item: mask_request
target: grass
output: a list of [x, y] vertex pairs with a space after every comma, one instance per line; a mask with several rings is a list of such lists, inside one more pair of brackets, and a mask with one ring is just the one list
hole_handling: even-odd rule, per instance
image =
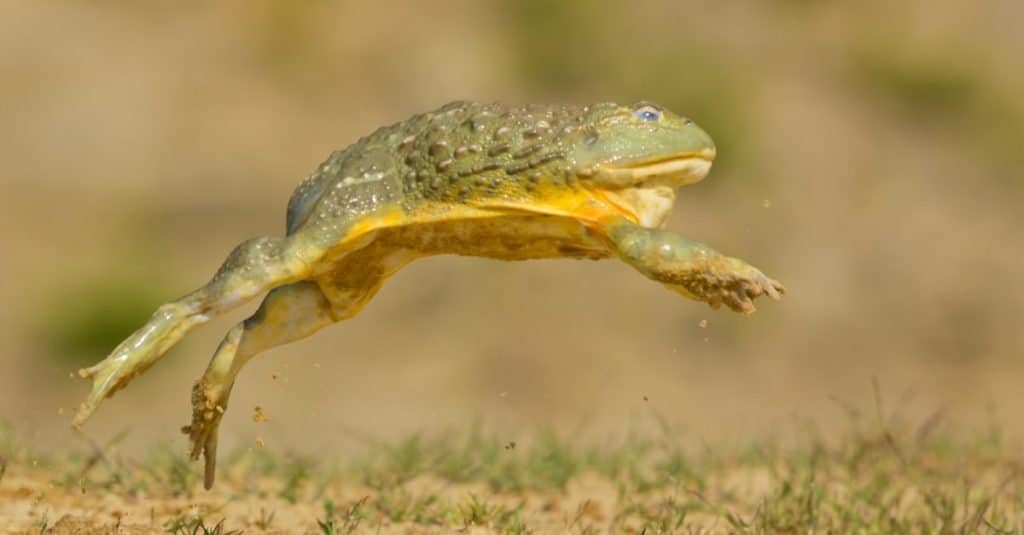
[[306, 457], [250, 449], [227, 457], [221, 480], [212, 492], [199, 491], [198, 468], [164, 448], [142, 461], [120, 458], [93, 444], [82, 454], [33, 462], [24, 447], [0, 451], [9, 466], [0, 486], [1, 503], [21, 505], [15, 521], [33, 531], [71, 526], [84, 532], [109, 530], [113, 526], [178, 534], [279, 533], [338, 534], [419, 529], [429, 532], [465, 530], [499, 533], [696, 533], [717, 532], [1010, 533], [1024, 531], [1024, 495], [1019, 454], [998, 433], [960, 434], [937, 415], [913, 426], [879, 410], [872, 414], [851, 413], [849, 428], [843, 436], [830, 436], [815, 429], [803, 430], [796, 446], [767, 439], [743, 448], [689, 450], [690, 440], [666, 428], [649, 436], [633, 435], [614, 443], [586, 445], [546, 431], [520, 445], [474, 428], [462, 434], [416, 435], [394, 443], [374, 444], [366, 458], [333, 469]]
[[225, 530], [224, 526], [225, 520], [222, 519], [212, 526], [208, 526], [202, 517], [190, 517], [183, 515], [170, 520], [162, 526], [167, 533], [174, 535], [239, 535], [243, 532], [239, 530]]

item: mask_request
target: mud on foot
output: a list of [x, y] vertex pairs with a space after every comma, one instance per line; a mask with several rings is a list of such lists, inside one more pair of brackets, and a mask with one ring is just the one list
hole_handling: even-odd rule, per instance
[[196, 461], [202, 453], [205, 462], [204, 471], [204, 487], [209, 490], [212, 486], [215, 478], [217, 440], [220, 421], [227, 406], [227, 399], [230, 389], [209, 385], [200, 379], [193, 385], [192, 398], [193, 411], [191, 424], [181, 428], [182, 433], [188, 435], [191, 445], [190, 458]]

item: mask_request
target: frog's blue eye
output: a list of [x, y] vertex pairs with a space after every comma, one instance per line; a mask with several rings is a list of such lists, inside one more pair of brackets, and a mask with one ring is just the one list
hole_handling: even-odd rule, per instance
[[653, 106], [645, 105], [634, 110], [634, 116], [645, 121], [656, 121], [660, 119], [661, 115], [661, 111]]

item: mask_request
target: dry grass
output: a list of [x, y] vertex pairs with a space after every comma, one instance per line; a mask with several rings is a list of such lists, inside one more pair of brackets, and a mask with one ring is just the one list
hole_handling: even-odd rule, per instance
[[597, 446], [579, 444], [551, 433], [540, 433], [524, 445], [476, 429], [433, 437], [418, 435], [393, 443], [373, 443], [364, 457], [343, 467], [297, 455], [261, 449], [240, 450], [224, 460], [221, 479], [211, 493], [200, 490], [198, 471], [178, 453], [162, 448], [143, 460], [116, 455], [114, 445], [90, 445], [74, 455], [39, 460], [6, 439], [9, 468], [0, 483], [0, 514], [14, 531], [49, 533], [176, 533], [180, 534], [247, 533], [433, 533], [454, 531], [480, 533], [715, 533], [719, 532], [1008, 533], [1024, 529], [1024, 492], [1019, 455], [995, 432], [965, 436], [950, 428], [939, 414], [913, 425], [879, 411], [877, 415], [850, 414], [849, 431], [842, 437], [824, 436], [813, 429], [793, 430], [801, 439], [792, 447], [767, 439], [747, 448], [691, 447], [694, 441], [669, 429], [650, 437], [635, 436]]

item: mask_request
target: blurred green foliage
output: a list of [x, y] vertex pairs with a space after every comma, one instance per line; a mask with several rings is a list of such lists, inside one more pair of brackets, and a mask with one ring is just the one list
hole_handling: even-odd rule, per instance
[[967, 63], [956, 60], [955, 56], [944, 54], [912, 54], [904, 51], [889, 42], [889, 46], [865, 48], [855, 55], [852, 65], [863, 86], [909, 113], [941, 119], [956, 118], [970, 109], [972, 101], [978, 94], [978, 76]]
[[251, 3], [251, 14], [256, 22], [253, 34], [259, 59], [263, 67], [277, 76], [278, 80], [296, 82], [304, 80], [322, 70], [313, 68], [323, 57], [323, 49], [319, 46], [316, 20], [323, 15], [324, 2], [285, 2], [261, 1]]
[[34, 318], [35, 334], [52, 353], [57, 361], [83, 365], [107, 354], [136, 329], [140, 327], [159, 305], [173, 293], [168, 291], [168, 286], [140, 275], [121, 275], [88, 279], [53, 290], [50, 296], [41, 300], [46, 305], [39, 308]]
[[1024, 183], [1016, 169], [1024, 163], [1024, 154], [1020, 150], [1020, 140], [1024, 135], [1024, 106], [1015, 95], [1006, 94], [1005, 85], [1001, 74], [987, 70], [960, 47], [954, 47], [948, 44], [914, 47], [895, 39], [878, 38], [872, 46], [854, 49], [850, 63], [854, 85], [875, 102], [885, 106], [887, 112], [900, 114], [920, 128], [930, 128], [945, 135], [954, 135], [962, 147], [975, 153], [984, 161], [1002, 170], [985, 175], [1012, 187], [1023, 187]]
[[[609, 51], [608, 40], [601, 35], [610, 14], [609, 10], [594, 10], [586, 0], [568, 0], [560, 2], [549, 2], [542, 0], [508, 0], [503, 3], [504, 18], [509, 21], [507, 28], [512, 41], [510, 48], [516, 54], [518, 71], [523, 78], [524, 84], [562, 94], [578, 91], [582, 87], [591, 87], [596, 78], [607, 71], [596, 72], [594, 68], [594, 58], [603, 58]], [[611, 84], [615, 80], [605, 80]]]
[[505, 18], [511, 22], [506, 26], [523, 86], [530, 92], [555, 95], [582, 94], [584, 100], [612, 100], [624, 103], [630, 100], [652, 100], [678, 113], [688, 115], [713, 135], [720, 154], [728, 154], [730, 158], [722, 158], [715, 164], [718, 171], [743, 164], [742, 156], [749, 156], [754, 145], [746, 142], [747, 125], [744, 118], [749, 116], [742, 93], [751, 83], [739, 78], [741, 70], [729, 64], [714, 50], [715, 44], [703, 42], [684, 31], [666, 43], [657, 32], [644, 33], [640, 27], [623, 29], [621, 34], [608, 31], [619, 26], [628, 26], [630, 21], [621, 21], [615, 8], [593, 9], [592, 3], [582, 0], [551, 2], [540, 0], [509, 0], [504, 3]]

